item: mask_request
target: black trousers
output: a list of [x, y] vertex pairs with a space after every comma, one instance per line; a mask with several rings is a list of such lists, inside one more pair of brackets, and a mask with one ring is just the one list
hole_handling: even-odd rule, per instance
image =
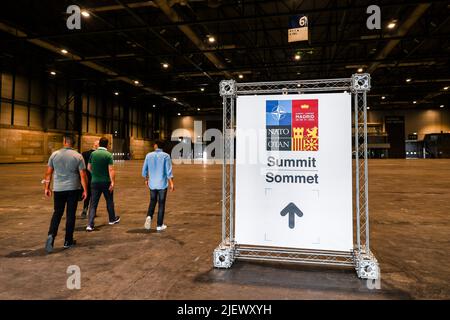
[[78, 205], [79, 194], [80, 190], [74, 190], [72, 191], [66, 191], [54, 192], [54, 212], [51, 221], [49, 230], [47, 235], [53, 235], [53, 238], [56, 238], [58, 231], [59, 225], [65, 209], [67, 204], [66, 217], [66, 227], [65, 240], [70, 242], [73, 241], [73, 235], [75, 226], [77, 205]]
[[165, 208], [166, 197], [167, 193], [167, 188], [165, 189], [156, 189], [150, 190], [150, 202], [147, 215], [151, 217], [153, 219], [154, 212], [155, 210], [156, 204], [158, 201], [158, 213], [157, 226], [162, 226], [163, 224]]
[[108, 214], [109, 216], [109, 221], [112, 222], [114, 221], [116, 217], [114, 207], [113, 192], [109, 192], [110, 182], [106, 183], [91, 183], [91, 197], [89, 213], [89, 225], [93, 227], [94, 225], [94, 221], [99, 201], [102, 194], [104, 195], [106, 201]]

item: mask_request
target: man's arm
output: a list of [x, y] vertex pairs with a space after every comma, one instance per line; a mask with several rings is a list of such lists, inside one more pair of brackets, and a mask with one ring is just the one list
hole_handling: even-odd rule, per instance
[[170, 191], [175, 191], [173, 179], [172, 166], [172, 162], [170, 157], [169, 155], [166, 159], [165, 164], [166, 175], [168, 179]]
[[86, 171], [84, 170], [79, 170], [80, 174], [82, 187], [83, 187], [82, 200], [85, 200], [87, 197], [87, 178]]
[[115, 182], [115, 172], [114, 167], [111, 163], [108, 167], [109, 171], [109, 174], [111, 182], [109, 189], [110, 192], [112, 192], [114, 188]]
[[86, 164], [87, 166], [87, 170], [92, 173], [92, 151], [89, 156], [88, 163]]
[[44, 186], [44, 193], [46, 197], [51, 197], [52, 193], [51, 189], [50, 188], [53, 172], [54, 171], [53, 167], [49, 166], [48, 165], [46, 172], [45, 171]]
[[148, 157], [147, 155], [144, 160], [144, 163], [142, 169], [142, 177], [144, 178], [144, 182], [147, 187], [148, 185], [148, 179], [149, 181], [148, 172], [148, 165], [147, 161]]
[[88, 190], [87, 189], [87, 182], [86, 167], [85, 162], [83, 157], [81, 156], [79, 159], [78, 169], [80, 176], [81, 182], [83, 189], [82, 196], [82, 200], [86, 199]]

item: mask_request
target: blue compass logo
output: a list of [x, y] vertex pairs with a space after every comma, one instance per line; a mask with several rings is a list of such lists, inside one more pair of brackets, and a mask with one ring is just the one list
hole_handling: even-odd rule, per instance
[[266, 103], [266, 125], [270, 126], [287, 125], [291, 125], [291, 113], [292, 108], [290, 100], [267, 100]]

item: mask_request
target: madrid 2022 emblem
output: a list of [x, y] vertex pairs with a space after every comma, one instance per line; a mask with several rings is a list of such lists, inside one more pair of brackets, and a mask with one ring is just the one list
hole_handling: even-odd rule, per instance
[[266, 100], [266, 149], [269, 151], [319, 151], [318, 114], [318, 99], [313, 100]]

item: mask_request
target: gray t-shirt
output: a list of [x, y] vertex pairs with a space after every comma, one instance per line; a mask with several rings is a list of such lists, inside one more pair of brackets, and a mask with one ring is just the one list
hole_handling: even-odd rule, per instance
[[54, 169], [53, 177], [54, 177], [53, 187], [53, 191], [59, 192], [60, 191], [68, 191], [77, 190], [81, 189], [81, 184], [80, 179], [79, 170], [84, 170], [86, 167], [82, 155], [70, 148], [63, 148], [54, 152], [53, 152], [48, 161], [48, 166]]

